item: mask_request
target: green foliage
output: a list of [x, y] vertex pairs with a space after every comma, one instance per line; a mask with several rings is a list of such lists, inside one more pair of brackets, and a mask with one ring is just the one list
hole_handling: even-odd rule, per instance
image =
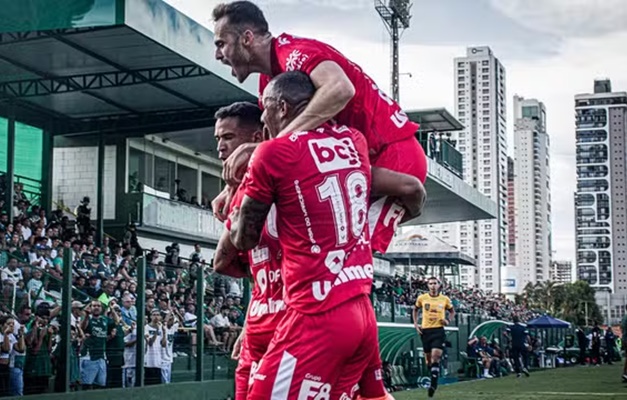
[[578, 326], [591, 325], [595, 322], [602, 323], [603, 319], [601, 312], [595, 300], [595, 291], [586, 281], [577, 281], [574, 283], [560, 284], [549, 281], [534, 284], [528, 283], [521, 294], [515, 297], [518, 304], [524, 304], [533, 310], [545, 312], [551, 315], [565, 320]]

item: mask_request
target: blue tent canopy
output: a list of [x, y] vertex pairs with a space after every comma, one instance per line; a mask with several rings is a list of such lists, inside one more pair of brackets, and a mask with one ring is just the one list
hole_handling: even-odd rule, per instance
[[527, 322], [527, 327], [532, 328], [569, 328], [571, 323], [546, 315], [545, 315], [538, 318], [531, 320]]

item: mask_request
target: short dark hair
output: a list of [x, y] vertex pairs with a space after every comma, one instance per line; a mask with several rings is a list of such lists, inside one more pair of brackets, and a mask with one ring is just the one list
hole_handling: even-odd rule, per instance
[[259, 7], [250, 1], [236, 1], [229, 3], [222, 3], [217, 5], [212, 11], [213, 20], [217, 22], [219, 20], [227, 17], [229, 24], [239, 27], [237, 28], [242, 32], [244, 27], [251, 29], [256, 33], [263, 35], [269, 33], [269, 28], [268, 23], [263, 13]]
[[215, 119], [236, 118], [244, 125], [261, 129], [262, 125], [261, 118], [262, 112], [258, 105], [249, 102], [245, 102], [236, 102], [228, 106], [220, 108], [214, 115]]
[[278, 75], [271, 80], [272, 88], [278, 100], [283, 100], [291, 105], [296, 105], [304, 101], [311, 99], [315, 93], [316, 89], [310, 77], [305, 73], [298, 71], [290, 71]]
[[433, 276], [429, 277], [427, 281], [436, 280], [439, 284], [439, 279], [437, 277]]

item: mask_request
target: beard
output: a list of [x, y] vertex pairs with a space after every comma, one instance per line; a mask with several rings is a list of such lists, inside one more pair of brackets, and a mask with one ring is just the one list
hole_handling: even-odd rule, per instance
[[230, 61], [231, 66], [237, 79], [241, 84], [250, 75], [252, 55], [238, 42], [236, 46], [233, 51], [233, 54]]

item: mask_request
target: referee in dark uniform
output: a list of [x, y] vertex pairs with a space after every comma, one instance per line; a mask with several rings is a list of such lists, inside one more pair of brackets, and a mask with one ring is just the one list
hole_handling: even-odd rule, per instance
[[513, 326], [507, 329], [510, 336], [510, 340], [512, 348], [511, 356], [514, 361], [514, 368], [518, 378], [521, 376], [521, 372], [525, 374], [525, 376], [529, 377], [528, 364], [528, 355], [527, 346], [529, 333], [524, 325], [522, 324], [517, 316], [513, 316]]

